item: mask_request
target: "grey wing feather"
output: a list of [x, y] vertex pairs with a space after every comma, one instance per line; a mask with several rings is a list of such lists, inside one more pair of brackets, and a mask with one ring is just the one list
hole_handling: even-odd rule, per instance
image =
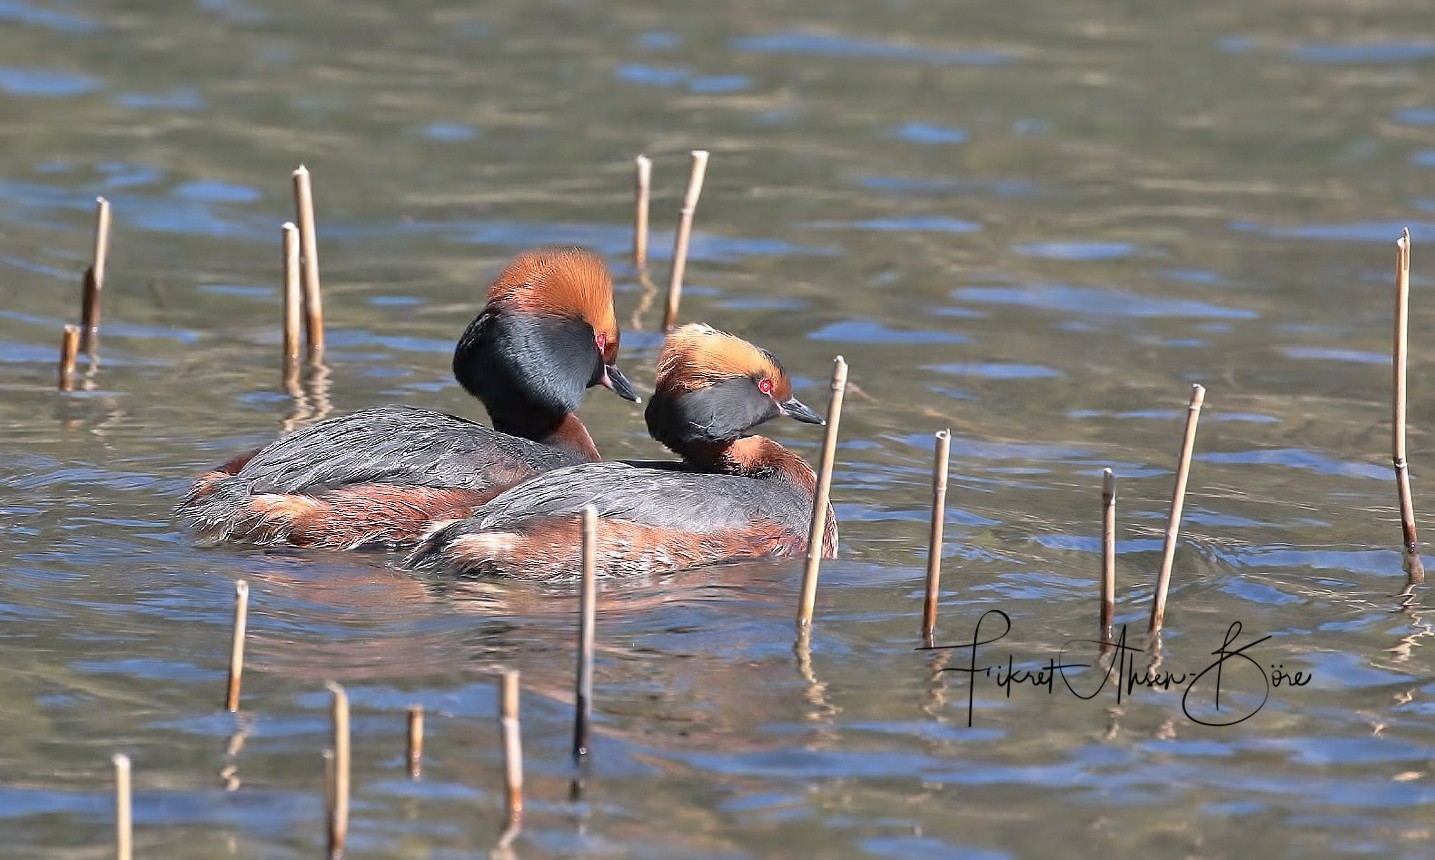
[[312, 492], [348, 484], [373, 482], [438, 487], [486, 489], [485, 468], [495, 462], [524, 460], [546, 469], [574, 461], [569, 456], [547, 446], [503, 434], [485, 426], [442, 413], [402, 406], [387, 406], [329, 419], [299, 430], [264, 448], [237, 475], [249, 481], [252, 492], [273, 493]]
[[588, 504], [596, 505], [598, 515], [661, 527], [712, 530], [744, 527], [760, 517], [802, 523], [801, 500], [775, 489], [770, 483], [746, 477], [656, 469], [613, 461], [578, 465], [549, 471], [503, 492], [476, 510], [468, 523], [478, 529], [504, 528], [533, 517], [577, 514]]

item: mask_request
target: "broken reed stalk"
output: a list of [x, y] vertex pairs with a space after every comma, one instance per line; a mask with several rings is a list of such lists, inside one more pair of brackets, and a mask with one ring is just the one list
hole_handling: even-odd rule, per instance
[[344, 854], [348, 828], [350, 785], [350, 715], [348, 697], [343, 687], [333, 682], [327, 682], [325, 686], [332, 694], [331, 721], [333, 738], [334, 761], [332, 785], [332, 800], [328, 826], [328, 854], [330, 858], [341, 858]]
[[506, 826], [498, 844], [502, 847], [507, 847], [517, 835], [521, 827], [523, 808], [523, 772], [520, 717], [519, 710], [520, 675], [518, 670], [504, 669], [500, 681], [500, 727], [502, 735], [506, 800]]
[[281, 226], [283, 257], [283, 325], [282, 360], [286, 384], [297, 379], [300, 356], [300, 335], [302, 299], [301, 268], [301, 242], [298, 228], [290, 221]]
[[1396, 243], [1396, 301], [1392, 366], [1393, 372], [1392, 457], [1398, 492], [1403, 541], [1407, 552], [1414, 554], [1418, 549], [1418, 538], [1413, 508], [1406, 455], [1407, 363], [1410, 254], [1411, 249], [1408, 227]]
[[409, 776], [413, 781], [421, 778], [424, 737], [424, 707], [420, 705], [410, 705], [407, 710], [407, 744], [406, 755]]
[[674, 250], [663, 329], [670, 329], [676, 322], [694, 214], [701, 193], [710, 152], [702, 150], [695, 150], [691, 153], [693, 159], [689, 182], [682, 207], [677, 231], [675, 235]]
[[651, 184], [651, 160], [646, 156], [641, 154], [635, 157], [636, 179], [636, 196], [634, 250], [634, 265], [639, 270], [646, 268], [649, 231], [650, 188]]
[[58, 389], [62, 391], [72, 391], [74, 386], [74, 375], [80, 340], [80, 327], [72, 324], [65, 324], [63, 332], [60, 353], [58, 380]]
[[116, 853], [117, 860], [132, 860], [132, 808], [131, 785], [131, 763], [129, 757], [123, 754], [115, 754], [112, 758], [115, 771]]
[[582, 573], [579, 608], [577, 681], [573, 753], [575, 760], [581, 763], [589, 751], [589, 733], [592, 709], [593, 666], [595, 641], [596, 591], [596, 545], [597, 511], [592, 504], [585, 506], [582, 513]]
[[803, 577], [801, 599], [797, 616], [798, 630], [803, 631], [810, 627], [814, 609], [819, 569], [823, 548], [835, 448], [848, 371], [844, 358], [840, 355], [835, 358], [831, 384], [831, 396], [826, 418], [826, 428], [809, 531], [806, 561]]
[[933, 476], [933, 495], [924, 605], [921, 634], [926, 647], [934, 647], [940, 585], [945, 508], [951, 435], [949, 428], [935, 433], [936, 446]]
[[1156, 590], [1148, 628], [1148, 636], [1153, 638], [1159, 636], [1163, 625], [1168, 591], [1185, 498], [1186, 489], [1195, 437], [1205, 393], [1203, 385], [1195, 384], [1192, 389], [1173, 495]]
[[305, 166], [300, 165], [292, 174], [302, 262], [305, 323], [308, 346], [308, 356], [311, 361], [318, 360], [324, 350], [323, 318], [311, 175]]
[[103, 197], [97, 197], [96, 222], [92, 261], [83, 276], [83, 287], [80, 349], [88, 354], [94, 352], [98, 344], [97, 336], [100, 323], [102, 292], [105, 280], [111, 221], [110, 201]]
[[233, 712], [237, 710], [239, 702], [244, 659], [244, 650], [247, 625], [247, 608], [249, 593], [249, 586], [246, 580], [238, 580], [235, 586], [236, 599], [231, 654], [225, 706], [226, 711]]
[[1102, 495], [1102, 570], [1100, 619], [1101, 639], [1103, 643], [1113, 642], [1114, 633], [1115, 585], [1115, 517], [1116, 481], [1112, 469], [1103, 469]]

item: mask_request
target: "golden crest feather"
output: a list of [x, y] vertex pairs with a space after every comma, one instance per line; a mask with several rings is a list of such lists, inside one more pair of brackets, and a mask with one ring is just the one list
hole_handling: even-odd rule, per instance
[[586, 249], [566, 247], [537, 249], [522, 253], [515, 257], [495, 279], [489, 290], [488, 303], [536, 314], [571, 315], [584, 320], [598, 333], [606, 335], [605, 359], [611, 362], [617, 353], [619, 332], [613, 305], [612, 279], [601, 257]]
[[658, 391], [691, 390], [708, 386], [726, 378], [747, 377], [771, 379], [773, 385], [772, 397], [780, 401], [791, 397], [791, 382], [781, 364], [772, 354], [741, 338], [700, 323], [690, 323], [668, 333], [658, 359], [656, 387]]

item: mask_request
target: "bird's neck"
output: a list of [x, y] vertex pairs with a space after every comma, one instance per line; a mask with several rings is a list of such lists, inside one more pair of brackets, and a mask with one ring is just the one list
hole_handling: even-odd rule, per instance
[[747, 436], [732, 442], [720, 443], [692, 443], [679, 452], [688, 466], [697, 470], [759, 478], [777, 477], [810, 494], [816, 491], [816, 475], [803, 459], [771, 439], [761, 436]]
[[[585, 426], [575, 413], [564, 414], [551, 431], [540, 437], [531, 437], [542, 443], [564, 451], [583, 461], [596, 462], [602, 459], [601, 455]], [[498, 423], [495, 418], [495, 427], [499, 430]]]
[[582, 352], [590, 345], [571, 320], [522, 316], [491, 304], [470, 325], [455, 350], [454, 373], [461, 385], [483, 403], [496, 430], [556, 447], [586, 461], [601, 459], [589, 433], [574, 412], [586, 387], [587, 377], [581, 366], [586, 357]]

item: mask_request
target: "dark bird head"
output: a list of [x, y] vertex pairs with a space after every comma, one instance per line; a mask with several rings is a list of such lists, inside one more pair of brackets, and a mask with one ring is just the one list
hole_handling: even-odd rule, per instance
[[487, 304], [461, 337], [454, 355], [454, 374], [462, 386], [486, 405], [497, 429], [534, 439], [543, 438], [564, 416], [577, 410], [585, 389], [598, 384], [633, 402], [641, 401], [636, 391], [616, 365], [620, 336], [614, 310], [611, 278], [600, 256], [579, 248], [550, 248], [524, 252], [511, 261], [490, 287]]
[[740, 338], [701, 324], [689, 324], [670, 332], [659, 355], [656, 388], [644, 415], [652, 437], [681, 455], [695, 446], [726, 445], [751, 434], [755, 427], [782, 414], [806, 423], [825, 424], [818, 414], [792, 396], [791, 379], [774, 355]]

